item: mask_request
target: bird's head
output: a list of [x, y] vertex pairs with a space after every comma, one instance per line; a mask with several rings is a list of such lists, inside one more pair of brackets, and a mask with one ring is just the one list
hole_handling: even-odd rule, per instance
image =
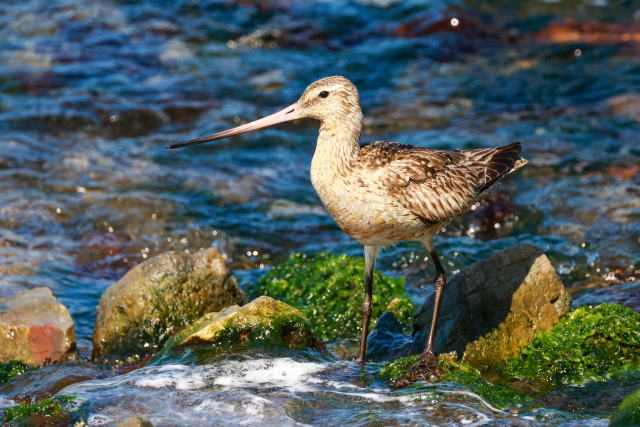
[[307, 117], [320, 120], [324, 129], [332, 129], [340, 125], [350, 127], [359, 134], [362, 119], [362, 115], [359, 103], [359, 95], [355, 86], [346, 78], [339, 76], [334, 76], [321, 79], [309, 85], [297, 102], [274, 114], [229, 130], [212, 135], [168, 146], [167, 148], [177, 148], [209, 142], [248, 132], [283, 122]]

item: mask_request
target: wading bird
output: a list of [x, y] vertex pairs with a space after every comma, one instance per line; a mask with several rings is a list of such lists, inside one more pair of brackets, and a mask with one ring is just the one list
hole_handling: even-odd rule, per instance
[[209, 136], [172, 145], [167, 148], [177, 148], [204, 143], [229, 137], [287, 121], [308, 117], [321, 121], [318, 140], [311, 167], [311, 181], [324, 206], [340, 228], [352, 238], [363, 245], [366, 264], [365, 294], [362, 309], [362, 333], [359, 354], [360, 362], [364, 364], [369, 324], [372, 309], [373, 275], [377, 255], [380, 248], [403, 240], [421, 242], [430, 253], [436, 269], [434, 311], [428, 342], [414, 369], [432, 372], [439, 369], [434, 349], [434, 340], [440, 305], [446, 282], [446, 275], [434, 247], [434, 235], [457, 215], [468, 212], [470, 207], [494, 188], [505, 175], [525, 165], [528, 161], [519, 157], [522, 147], [520, 141], [502, 147], [486, 149], [442, 151], [389, 142], [359, 143], [363, 119], [356, 87], [345, 77], [335, 76], [319, 80], [309, 86], [296, 103], [275, 114], [241, 126]]

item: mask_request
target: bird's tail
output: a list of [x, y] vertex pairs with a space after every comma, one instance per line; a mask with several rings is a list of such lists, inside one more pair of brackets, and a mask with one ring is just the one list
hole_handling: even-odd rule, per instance
[[480, 189], [478, 193], [482, 193], [494, 187], [503, 176], [526, 165], [528, 161], [519, 156], [522, 149], [522, 142], [514, 142], [514, 143], [493, 149], [484, 156], [484, 161], [486, 165], [485, 176], [485, 183]]
[[518, 157], [513, 167], [508, 173], [510, 173], [524, 166], [529, 162], [528, 160], [521, 157]]

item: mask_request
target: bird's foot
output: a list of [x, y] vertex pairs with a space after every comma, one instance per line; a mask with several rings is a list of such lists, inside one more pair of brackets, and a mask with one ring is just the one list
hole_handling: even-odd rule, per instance
[[408, 387], [418, 380], [437, 381], [444, 375], [444, 371], [440, 367], [438, 360], [433, 351], [425, 351], [407, 370], [406, 374], [400, 377], [395, 378], [390, 381], [390, 387], [393, 389], [400, 389]]

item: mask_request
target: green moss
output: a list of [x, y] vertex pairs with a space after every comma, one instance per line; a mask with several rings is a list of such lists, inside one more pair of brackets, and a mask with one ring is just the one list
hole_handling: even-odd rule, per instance
[[15, 377], [24, 373], [31, 370], [35, 370], [38, 368], [32, 368], [26, 363], [22, 361], [16, 360], [12, 360], [0, 365], [0, 384], [7, 382]]
[[610, 427], [628, 427], [640, 425], [640, 388], [634, 392], [626, 396], [622, 402], [617, 408], [612, 417]]
[[75, 396], [58, 396], [53, 398], [49, 398], [35, 404], [22, 404], [6, 408], [3, 415], [3, 422], [15, 422], [24, 419], [33, 415], [47, 415], [53, 417], [63, 417], [66, 413], [61, 406], [71, 402], [75, 399]]
[[[258, 281], [257, 288], [253, 290], [253, 297], [265, 294], [300, 309], [313, 323], [315, 333], [325, 341], [337, 338], [358, 339], [361, 326], [361, 316], [360, 311], [364, 293], [365, 265], [364, 259], [343, 255], [339, 256], [327, 253], [318, 253], [310, 255], [298, 253], [290, 256], [286, 262], [275, 267], [265, 276]], [[410, 326], [415, 308], [405, 295], [404, 278], [392, 279], [377, 271], [374, 275], [374, 284], [372, 321], [375, 322], [384, 311], [391, 310], [404, 326]]]
[[397, 359], [391, 362], [385, 362], [383, 367], [379, 373], [379, 375], [383, 380], [388, 381], [394, 378], [402, 376], [406, 374], [406, 370], [410, 367], [413, 362], [417, 360], [419, 356], [417, 355]]
[[519, 357], [509, 359], [499, 370], [508, 377], [547, 383], [569, 383], [580, 384], [587, 380], [603, 381], [611, 376], [638, 369], [640, 361], [640, 314], [617, 304], [605, 304], [593, 308], [585, 306], [576, 309], [569, 313], [549, 331], [538, 332], [530, 342], [521, 348]]
[[200, 360], [206, 360], [221, 354], [232, 354], [251, 348], [279, 348], [297, 351], [321, 347], [313, 334], [310, 322], [299, 310], [267, 296], [262, 296], [242, 307], [234, 306], [226, 308], [217, 313], [209, 313], [170, 339], [164, 348], [148, 362], [148, 367], [179, 361], [185, 363], [184, 353], [189, 352]]
[[[467, 388], [489, 402], [490, 404], [499, 409], [504, 409], [516, 407], [520, 407], [529, 403], [533, 400], [530, 397], [522, 394], [510, 387], [489, 382], [482, 377], [479, 370], [469, 365], [454, 362], [446, 360], [440, 360], [439, 363], [445, 374], [442, 379], [442, 382], [449, 383], [456, 389]], [[392, 362], [387, 362], [379, 373], [379, 376], [386, 381], [406, 374], [406, 371], [419, 356], [418, 355], [398, 359]]]

